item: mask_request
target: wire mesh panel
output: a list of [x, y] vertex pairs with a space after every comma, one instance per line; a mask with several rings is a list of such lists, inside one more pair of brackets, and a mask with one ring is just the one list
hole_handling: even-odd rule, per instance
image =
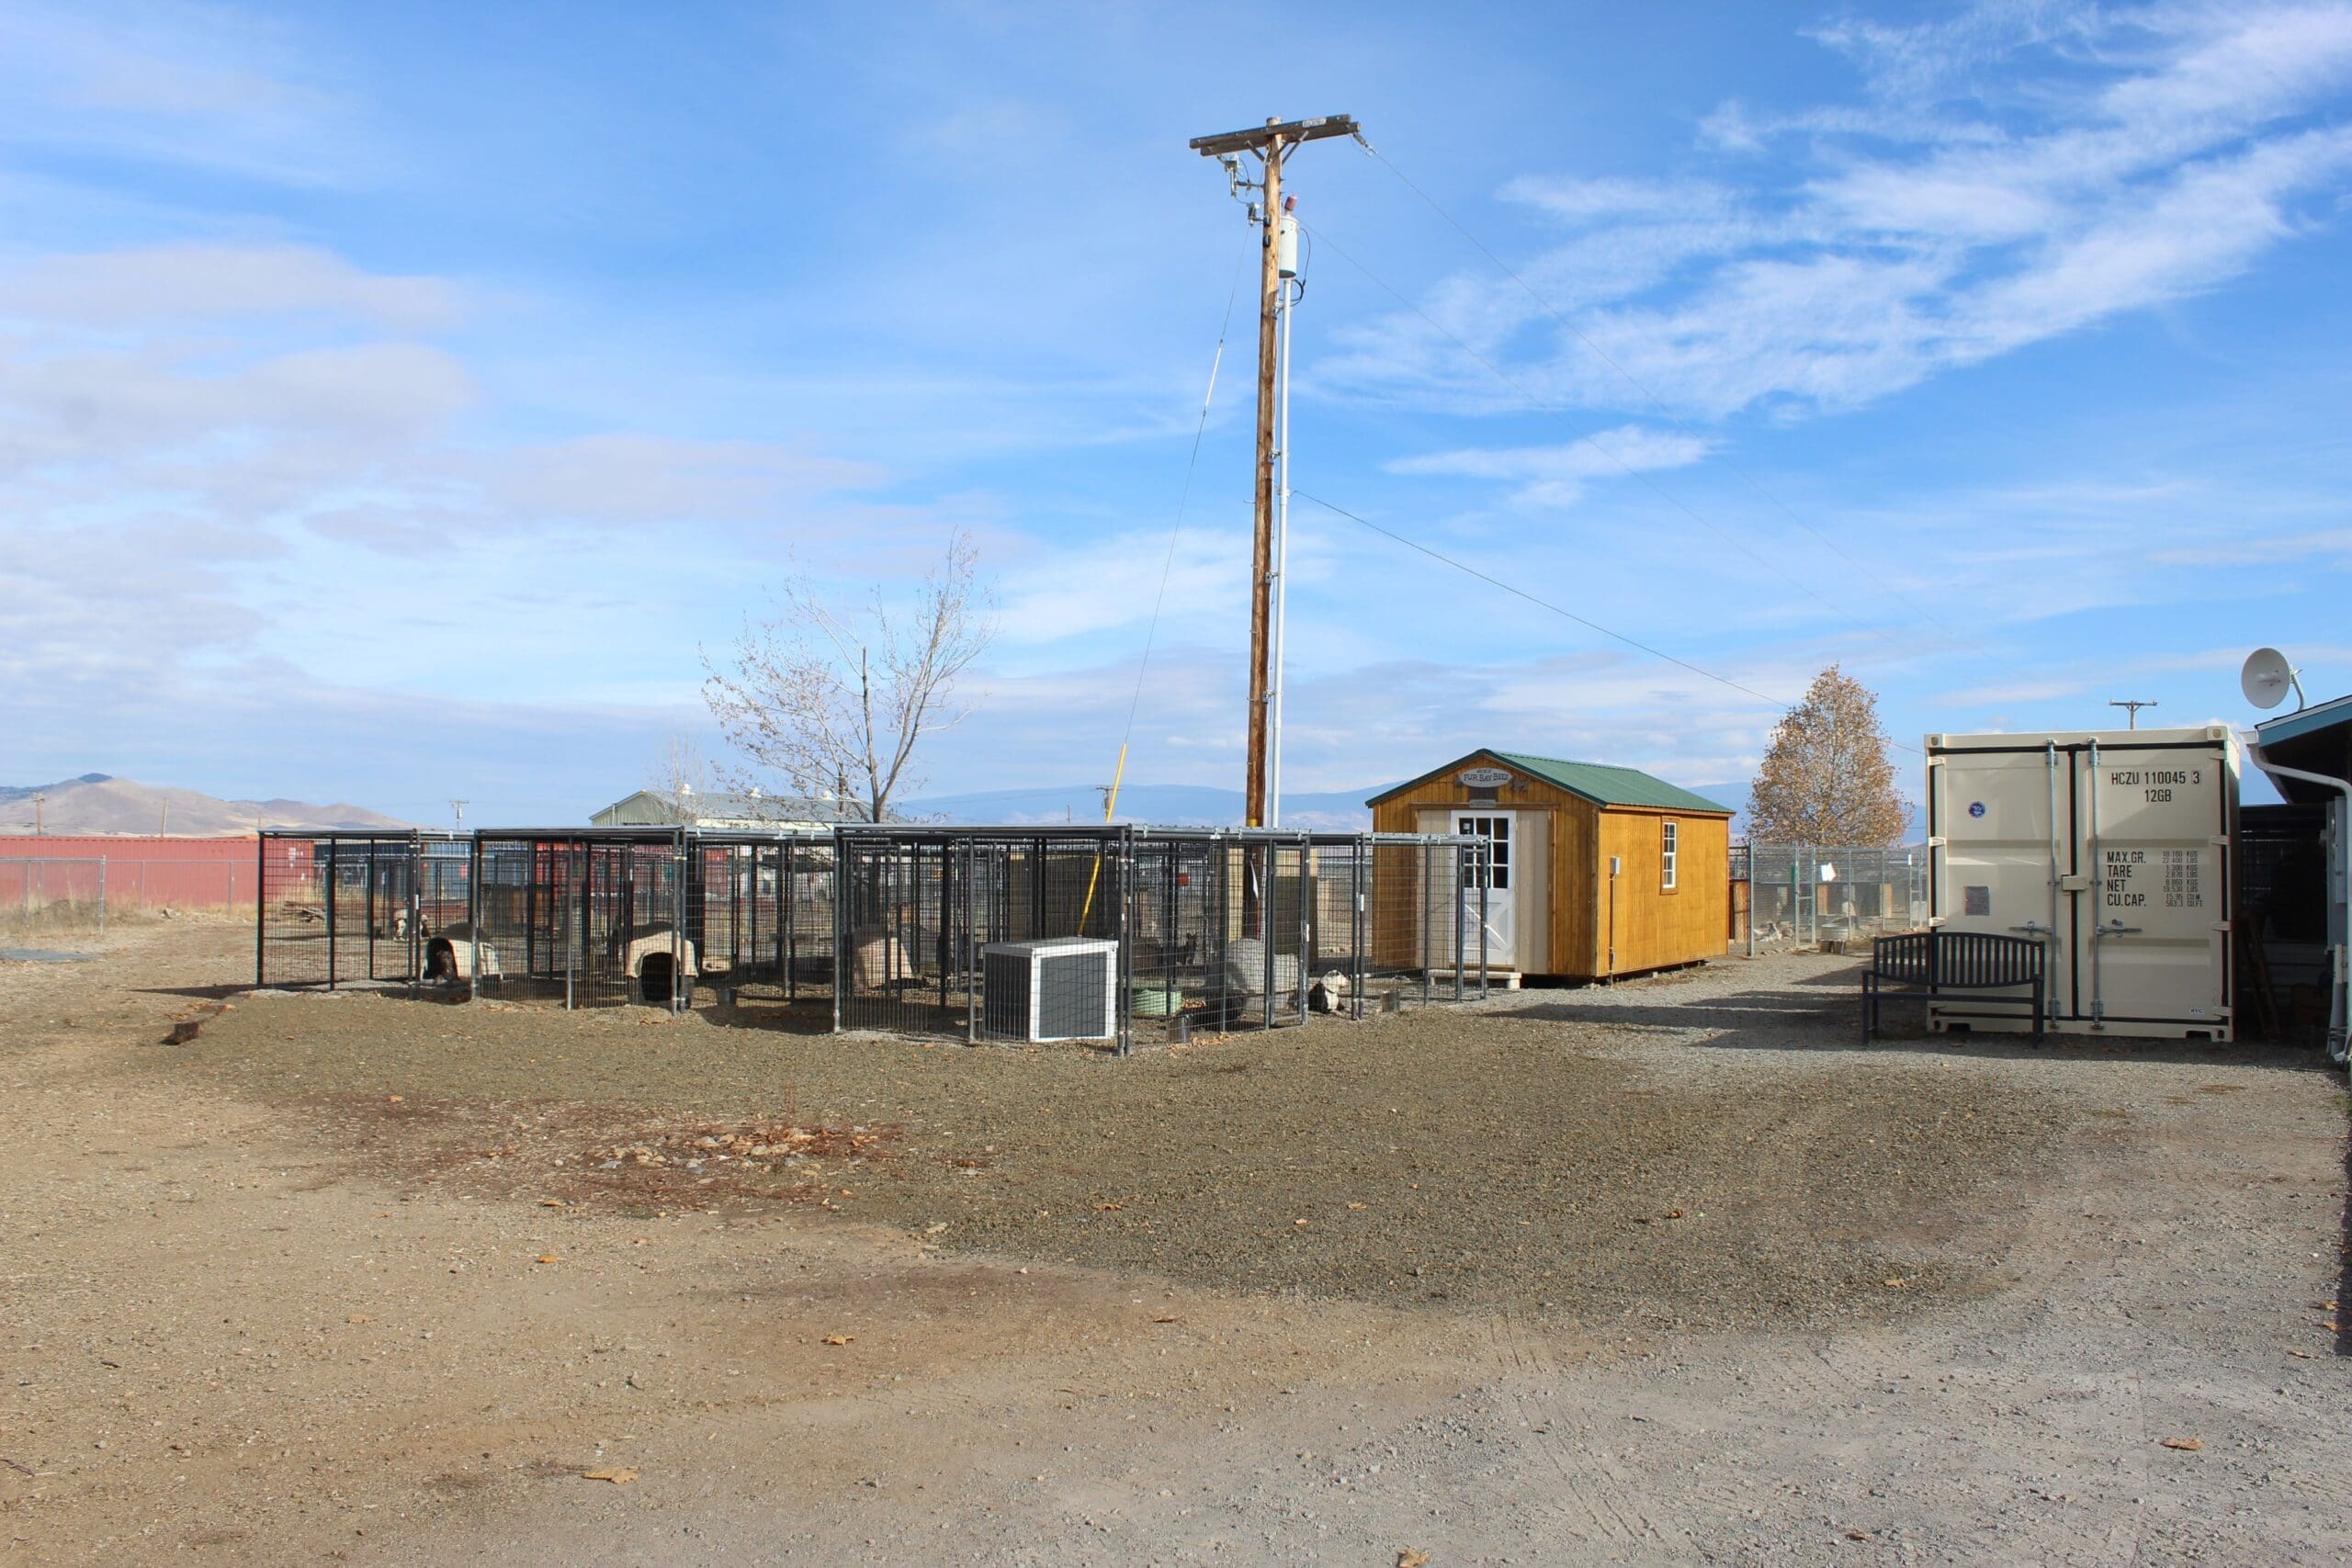
[[1928, 919], [1928, 854], [1920, 847], [1751, 844], [1734, 850], [1747, 874], [1749, 907], [1758, 940], [1810, 943], [1923, 928]]
[[366, 984], [414, 986], [422, 976], [426, 931], [466, 907], [465, 843], [445, 835], [419, 833], [296, 833], [274, 831], [259, 835], [256, 923], [256, 983], [262, 987], [342, 986]]
[[[1001, 1032], [984, 1002], [988, 950], [1026, 943], [1091, 942], [1115, 982], [1124, 981], [1128, 833], [1124, 829], [1058, 832], [1009, 829], [876, 829], [842, 832], [836, 846], [837, 1022], [842, 1028], [899, 1030], [976, 1038]], [[1114, 1005], [1100, 1033], [1087, 1038], [1120, 1039], [1123, 1015]], [[1050, 964], [1039, 976], [1096, 966], [1091, 958], [1086, 965]]]
[[1170, 1033], [1270, 1027], [1298, 1022], [1306, 1016], [1312, 967], [1309, 940], [1316, 902], [1308, 883], [1312, 859], [1308, 835], [1262, 831], [1140, 833], [1133, 842], [1130, 874], [1130, 1029]]
[[425, 966], [432, 976], [469, 985], [477, 995], [586, 1007], [640, 1003], [673, 1008], [685, 1007], [699, 974], [701, 953], [694, 935], [701, 908], [691, 893], [697, 870], [689, 832], [681, 829], [618, 830], [484, 830], [475, 840], [474, 920], [462, 930], [442, 931], [429, 942]]
[[1387, 1008], [1465, 999], [1484, 993], [1487, 982], [1487, 922], [1494, 913], [1494, 901], [1509, 896], [1490, 886], [1487, 840], [1472, 836], [1379, 834], [1368, 836], [1364, 846], [1365, 973], [1360, 994], [1365, 1005]]
[[743, 994], [790, 1000], [824, 998], [830, 991], [832, 964], [831, 871], [833, 860], [831, 836], [696, 833], [690, 837], [687, 932], [696, 952], [700, 983], [728, 997]]

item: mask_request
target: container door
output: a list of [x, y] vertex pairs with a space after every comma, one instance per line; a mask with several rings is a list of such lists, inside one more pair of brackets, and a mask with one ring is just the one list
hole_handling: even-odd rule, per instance
[[2123, 1033], [2136, 1021], [2227, 1028], [2227, 869], [2223, 844], [2225, 789], [2216, 757], [2193, 750], [2158, 750], [2093, 745], [2081, 750], [2085, 870], [2093, 874], [2083, 913], [2081, 1010]]
[[[2063, 750], [2025, 744], [2014, 750], [1943, 752], [1930, 773], [1930, 833], [1943, 841], [1930, 848], [1937, 863], [1935, 912], [1945, 930], [2040, 938], [2044, 942], [2047, 1010], [2060, 1011], [2069, 992], [2071, 899], [2061, 896], [2060, 882], [2070, 867], [2070, 759]], [[1991, 992], [1938, 1006], [1939, 1014], [2026, 1018], [2031, 1011], [2029, 998], [2007, 992]]]

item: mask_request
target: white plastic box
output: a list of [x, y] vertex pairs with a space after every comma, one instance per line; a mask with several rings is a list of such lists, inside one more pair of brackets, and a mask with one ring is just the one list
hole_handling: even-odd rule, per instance
[[[1943, 929], [2039, 937], [2046, 947], [2046, 1029], [2055, 1032], [2232, 1039], [2233, 846], [2239, 797], [2239, 753], [2227, 728], [2042, 734], [1931, 735], [1927, 738], [1931, 923]], [[2029, 1027], [2030, 1002], [1993, 992], [1930, 1003], [1930, 1028], [2021, 1032]]]
[[1107, 1039], [1117, 1034], [1116, 997], [1119, 945], [1115, 941], [1065, 938], [1019, 942], [992, 943], [982, 947], [982, 1029], [989, 1036], [1036, 1042]]

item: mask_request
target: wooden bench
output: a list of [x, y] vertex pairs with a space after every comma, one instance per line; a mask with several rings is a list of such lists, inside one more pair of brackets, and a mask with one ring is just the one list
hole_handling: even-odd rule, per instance
[[1879, 1032], [1881, 994], [1889, 987], [1919, 991], [1931, 998], [1953, 993], [2030, 987], [2032, 1038], [2037, 1043], [2043, 1038], [2045, 986], [2044, 946], [2038, 939], [1939, 929], [1875, 938], [1870, 964], [1862, 975], [1864, 1043]]

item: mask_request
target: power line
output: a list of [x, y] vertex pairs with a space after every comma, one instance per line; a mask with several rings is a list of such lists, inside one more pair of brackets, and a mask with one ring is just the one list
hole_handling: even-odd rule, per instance
[[1791, 705], [1589, 619], [1345, 509], [1294, 488], [1293, 494], [1454, 569], [1608, 637], [1771, 705], [1783, 708]]
[[[1539, 597], [1520, 587], [1353, 513], [1294, 487], [1292, 493], [1437, 561], [1616, 641], [1770, 705], [1784, 709], [1797, 705], [1709, 670]], [[1888, 744], [1918, 754], [1919, 749], [1887, 736]]]
[[[1886, 631], [1850, 621], [1843, 609], [1809, 585], [1715, 525], [1588, 432], [1577, 432], [1577, 445], [1588, 445], [1683, 515], [1773, 575], [1789, 583], [1838, 619], [1867, 634], [1893, 642]], [[1367, 278], [1539, 410], [1566, 423], [1567, 413], [1531, 390], [1382, 278], [1337, 242], [1326, 230], [1317, 235]]]
[[[1597, 344], [1496, 254], [1358, 132], [1356, 139], [1364, 150], [1565, 329], [1584, 347], [1634, 387], [1659, 415], [1692, 439], [1704, 440], [1632, 371]], [[1889, 593], [1902, 599], [1927, 620], [1948, 633], [1951, 631], [1913, 597], [1842, 548], [1831, 536], [1813, 525], [1736, 460], [1711, 448], [1707, 455], [1735, 474], [1792, 522], [1845, 562]]]
[[1136, 682], [1121, 742], [1122, 760], [1132, 736], [1168, 586], [1203, 443], [1243, 267], [1242, 261], [1238, 260], [1223, 318], [1202, 407], [1176, 510], [1139, 664]]

